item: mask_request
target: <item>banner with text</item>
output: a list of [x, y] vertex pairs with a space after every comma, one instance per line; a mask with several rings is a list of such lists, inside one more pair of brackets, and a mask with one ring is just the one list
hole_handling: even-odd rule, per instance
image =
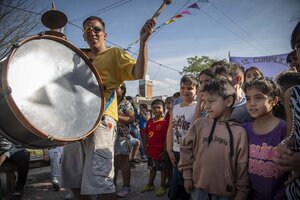
[[232, 62], [237, 63], [244, 67], [246, 71], [246, 69], [253, 66], [259, 68], [263, 73], [265, 77], [275, 78], [277, 74], [278, 74], [283, 71], [288, 69], [288, 65], [286, 61], [286, 58], [288, 54], [287, 53], [285, 54], [273, 55], [269, 56], [255, 57], [233, 57], [229, 56], [229, 61]]

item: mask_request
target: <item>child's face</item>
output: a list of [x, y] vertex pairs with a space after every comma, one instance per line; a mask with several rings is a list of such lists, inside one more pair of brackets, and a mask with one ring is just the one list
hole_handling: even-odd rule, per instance
[[220, 96], [216, 94], [211, 94], [207, 92], [204, 92], [203, 94], [203, 98], [205, 105], [205, 111], [207, 114], [209, 118], [216, 119], [223, 119], [229, 112], [230, 114], [230, 108], [233, 103], [233, 99], [231, 98], [229, 98], [225, 100]]
[[145, 107], [141, 106], [140, 107], [140, 112], [146, 112], [147, 110]]
[[267, 115], [268, 114], [271, 112], [272, 112], [273, 106], [275, 106], [277, 102], [277, 101], [272, 99], [266, 95], [261, 92], [260, 90], [253, 88], [249, 89], [247, 89], [246, 94], [246, 106], [247, 110], [251, 117], [256, 118]]
[[212, 77], [207, 75], [203, 73], [203, 75], [202, 73], [199, 77], [199, 82], [200, 86], [204, 87], [203, 86], [203, 85], [210, 81], [212, 78]]
[[162, 105], [160, 104], [154, 104], [152, 107], [152, 112], [155, 117], [162, 117], [163, 115], [164, 109]]
[[194, 101], [194, 100], [196, 93], [196, 86], [192, 84], [185, 84], [181, 83], [180, 86], [180, 95], [182, 98], [184, 103], [185, 102], [190, 102]]
[[172, 101], [166, 101], [165, 104], [167, 110], [171, 110], [172, 108]]
[[199, 98], [198, 99], [202, 101], [203, 101], [203, 92], [202, 92], [204, 85], [210, 81], [211, 79], [212, 81], [212, 77], [205, 74], [201, 74], [199, 77], [199, 84], [200, 84], [198, 88], [197, 94], [197, 98], [199, 94]]
[[252, 70], [248, 70], [246, 76], [245, 77], [245, 81], [248, 82], [254, 79], [255, 78], [260, 77], [260, 73], [256, 70], [254, 69], [250, 69]]

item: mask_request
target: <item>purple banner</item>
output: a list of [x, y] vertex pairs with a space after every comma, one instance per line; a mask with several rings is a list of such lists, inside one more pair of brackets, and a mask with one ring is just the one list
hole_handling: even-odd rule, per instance
[[246, 69], [245, 70], [250, 67], [254, 66], [260, 69], [263, 73], [265, 77], [275, 78], [277, 74], [278, 74], [283, 71], [288, 69], [288, 65], [286, 61], [287, 54], [278, 54], [280, 55], [276, 55], [257, 57], [229, 57], [229, 61], [232, 62], [237, 63], [244, 67]]

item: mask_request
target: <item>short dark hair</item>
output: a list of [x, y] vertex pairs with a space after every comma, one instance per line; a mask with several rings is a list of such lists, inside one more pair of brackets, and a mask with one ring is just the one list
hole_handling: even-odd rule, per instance
[[100, 18], [96, 16], [91, 16], [87, 18], [83, 21], [83, 28], [85, 24], [85, 23], [90, 20], [98, 20], [101, 24], [103, 26], [103, 30], [105, 30], [105, 22]]
[[290, 52], [287, 56], [286, 61], [287, 63], [291, 63], [293, 59], [296, 59], [297, 60], [296, 50], [294, 50]]
[[286, 70], [286, 71], [281, 72], [276, 78], [276, 83], [281, 87], [282, 91], [283, 92], [287, 90], [287, 89], [296, 85], [300, 85], [300, 80], [299, 73], [295, 71]]
[[143, 103], [142, 104], [141, 103], [139, 107], [141, 108], [144, 108], [148, 110], [148, 108], [147, 104]]
[[161, 105], [165, 111], [165, 104], [163, 100], [161, 99], [156, 99], [152, 101], [151, 106], [152, 107], [155, 105]]
[[199, 77], [203, 74], [204, 74], [211, 77], [212, 78], [214, 78], [214, 72], [209, 68], [207, 68], [203, 70], [199, 73], [198, 77]]
[[226, 65], [221, 65], [216, 67], [214, 72], [215, 74], [215, 76], [219, 76], [223, 74], [223, 73], [231, 77], [232, 78], [233, 78], [230, 72], [230, 69], [228, 64], [224, 64]]
[[208, 67], [211, 68], [215, 68], [219, 66], [221, 66], [226, 64], [228, 63], [224, 60], [217, 60], [219, 61], [215, 61]]
[[233, 85], [228, 79], [223, 78], [219, 78], [217, 79], [213, 79], [204, 85], [203, 90], [203, 92], [206, 92], [210, 94], [214, 95], [214, 94], [222, 97], [224, 100], [228, 98], [229, 97], [233, 97], [233, 102], [232, 106], [233, 106], [236, 98], [236, 91]]
[[290, 40], [291, 47], [294, 51], [295, 50], [295, 46], [297, 41], [296, 40], [297, 35], [300, 34], [300, 22], [299, 20], [293, 31], [291, 37], [291, 42]]
[[169, 96], [171, 97], [167, 97], [165, 100], [165, 104], [168, 103], [172, 103], [172, 101], [173, 97]]
[[189, 75], [185, 75], [181, 78], [180, 83], [181, 84], [194, 85], [197, 89], [198, 87], [198, 82], [195, 76], [191, 74], [187, 74]]
[[175, 98], [181, 97], [180, 96], [180, 92], [175, 92], [172, 97]]
[[126, 100], [131, 101], [133, 101], [133, 98], [130, 96], [126, 96]]

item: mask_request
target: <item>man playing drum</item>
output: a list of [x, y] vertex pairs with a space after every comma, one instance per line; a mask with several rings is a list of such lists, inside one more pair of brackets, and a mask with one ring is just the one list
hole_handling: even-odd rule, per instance
[[111, 47], [107, 47], [105, 41], [107, 35], [105, 32], [105, 24], [99, 17], [92, 16], [83, 21], [83, 35], [84, 39], [88, 44], [91, 50], [88, 54], [101, 77], [104, 84], [104, 96], [105, 110], [101, 120], [100, 124], [93, 134], [89, 135], [85, 140], [67, 145], [64, 148], [62, 164], [62, 169], [63, 187], [71, 188], [76, 199], [82, 199], [117, 200], [116, 196], [115, 187], [113, 183], [113, 175], [114, 171], [113, 166], [114, 144], [116, 124], [118, 119], [117, 102], [115, 91], [125, 80], [135, 80], [144, 78], [147, 68], [147, 41], [154, 30], [155, 20], [148, 20], [140, 31], [140, 47], [138, 57], [136, 61], [120, 48]]

